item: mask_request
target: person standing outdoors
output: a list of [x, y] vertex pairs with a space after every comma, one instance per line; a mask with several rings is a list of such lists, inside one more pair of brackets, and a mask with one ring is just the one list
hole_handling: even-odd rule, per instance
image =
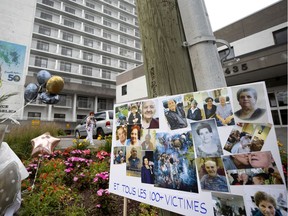
[[86, 128], [87, 135], [86, 139], [89, 141], [91, 145], [94, 145], [93, 140], [93, 132], [94, 126], [96, 123], [96, 121], [94, 117], [94, 112], [90, 112], [88, 117], [86, 119], [86, 125], [85, 130]]

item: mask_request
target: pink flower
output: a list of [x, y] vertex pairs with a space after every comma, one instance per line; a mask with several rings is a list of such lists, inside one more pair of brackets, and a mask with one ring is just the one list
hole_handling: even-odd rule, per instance
[[97, 192], [97, 194], [98, 196], [102, 196], [104, 191], [103, 189], [99, 189]]
[[97, 208], [101, 208], [101, 204], [97, 204], [96, 206]]
[[68, 168], [64, 170], [67, 174], [68, 173], [72, 171], [74, 169], [72, 168]]
[[103, 151], [98, 152], [96, 156], [101, 160], [105, 158], [105, 156], [109, 156], [110, 154], [105, 151], [101, 150]]
[[75, 183], [78, 179], [78, 177], [74, 177], [73, 180]]

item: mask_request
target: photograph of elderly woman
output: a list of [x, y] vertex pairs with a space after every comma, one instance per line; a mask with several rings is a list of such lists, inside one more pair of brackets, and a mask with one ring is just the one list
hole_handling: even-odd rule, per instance
[[245, 192], [246, 196], [246, 207], [248, 215], [255, 216], [286, 216], [288, 212], [287, 211], [287, 194], [286, 190], [281, 189], [274, 187], [270, 187], [268, 186], [265, 188], [258, 186], [256, 186], [252, 188], [246, 188]]
[[205, 120], [191, 123], [191, 127], [193, 136], [193, 140], [195, 145], [196, 153], [197, 157], [218, 157], [224, 154], [223, 153], [223, 152], [217, 128], [215, 119], [208, 119], [210, 120]]
[[249, 85], [249, 86], [232, 87], [233, 101], [234, 110], [235, 110], [234, 114], [236, 121], [241, 122], [241, 121], [258, 122], [268, 122], [268, 115], [266, 111], [266, 99], [267, 97], [266, 90], [262, 84], [254, 84], [253, 86]]

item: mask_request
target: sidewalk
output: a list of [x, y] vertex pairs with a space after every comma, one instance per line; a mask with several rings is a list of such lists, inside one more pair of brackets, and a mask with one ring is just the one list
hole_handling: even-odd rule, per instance
[[[57, 137], [60, 139], [60, 143], [55, 147], [55, 151], [57, 148], [58, 150], [61, 149], [65, 149], [69, 147], [73, 146], [73, 139], [75, 139], [75, 137], [73, 136], [67, 136], [63, 137]], [[87, 147], [89, 148], [97, 148], [104, 144], [105, 142], [105, 140], [100, 140], [94, 139], [94, 144], [96, 145], [91, 145]]]

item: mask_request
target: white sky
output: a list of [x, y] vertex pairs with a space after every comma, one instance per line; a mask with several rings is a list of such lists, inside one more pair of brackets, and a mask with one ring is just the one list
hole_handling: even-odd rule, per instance
[[212, 28], [213, 31], [217, 30], [243, 18], [279, 1], [280, 0], [204, 0], [206, 7], [208, 12], [209, 18]]

